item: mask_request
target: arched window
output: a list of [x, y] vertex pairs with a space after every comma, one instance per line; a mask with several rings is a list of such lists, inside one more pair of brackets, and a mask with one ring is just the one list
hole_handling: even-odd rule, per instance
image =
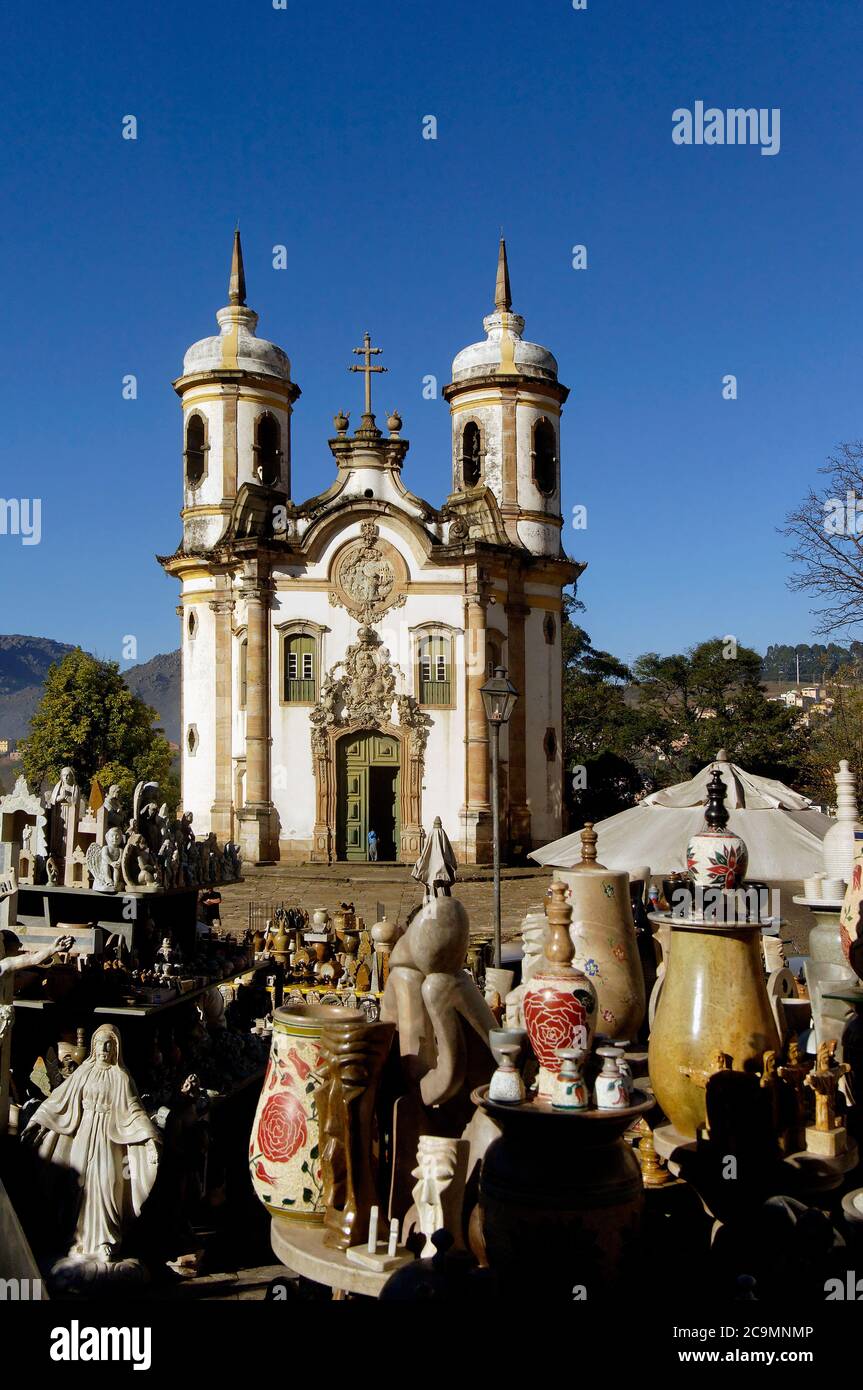
[[187, 483], [193, 487], [200, 483], [206, 471], [206, 454], [207, 450], [206, 425], [203, 417], [197, 413], [189, 417], [186, 427], [185, 452], [185, 471]]
[[556, 638], [556, 624], [554, 616], [550, 613], [546, 613], [543, 623], [543, 631], [546, 644], [553, 646]]
[[535, 422], [533, 433], [533, 452], [532, 450], [534, 480], [539, 491], [547, 496], [553, 494], [557, 487], [557, 454], [556, 435], [554, 427], [548, 419], [542, 417]]
[[464, 427], [461, 435], [460, 464], [463, 487], [476, 487], [480, 481], [482, 469], [481, 438], [479, 427], [474, 421], [469, 421]]
[[316, 697], [316, 678], [315, 663], [317, 642], [314, 635], [306, 633], [287, 634], [284, 641], [284, 701], [294, 703], [313, 703]]
[[418, 645], [418, 679], [419, 701], [420, 706], [445, 707], [452, 705], [452, 639], [447, 634], [421, 636]]
[[280, 426], [274, 416], [267, 412], [257, 418], [254, 450], [256, 457], [255, 470], [258, 480], [265, 486], [273, 486], [278, 480], [281, 470], [281, 435]]
[[247, 638], [243, 638], [240, 642], [238, 656], [238, 706], [240, 710], [245, 710], [247, 701], [247, 668], [248, 646]]
[[188, 619], [188, 633], [189, 639], [194, 639], [197, 631], [197, 618], [194, 609], [190, 609]]

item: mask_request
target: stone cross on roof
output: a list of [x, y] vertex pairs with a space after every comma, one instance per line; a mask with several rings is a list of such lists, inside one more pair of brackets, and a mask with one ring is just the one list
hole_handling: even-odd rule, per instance
[[368, 419], [372, 423], [374, 419], [371, 408], [371, 376], [375, 373], [387, 373], [388, 368], [378, 365], [372, 365], [372, 357], [381, 353], [382, 349], [378, 347], [372, 347], [370, 335], [367, 331], [364, 335], [364, 342], [362, 347], [352, 349], [354, 353], [364, 358], [364, 365], [353, 364], [348, 368], [352, 372], [362, 372], [365, 377], [365, 401], [364, 422]]

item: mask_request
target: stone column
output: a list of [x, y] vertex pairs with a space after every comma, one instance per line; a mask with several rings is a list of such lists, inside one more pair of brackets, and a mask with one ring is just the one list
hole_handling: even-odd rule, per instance
[[501, 405], [501, 492], [500, 509], [507, 535], [514, 544], [520, 545], [517, 526], [520, 509], [518, 495], [517, 402], [517, 392], [502, 392]]
[[490, 862], [492, 855], [492, 826], [489, 793], [489, 739], [488, 726], [480, 690], [486, 679], [486, 596], [477, 584], [466, 596], [465, 640], [466, 680], [466, 800], [463, 819], [465, 838], [465, 861], [480, 863]]
[[269, 621], [271, 598], [271, 582], [267, 579], [257, 576], [247, 578], [242, 592], [246, 602], [247, 651], [246, 706], [246, 787], [245, 804], [239, 813], [241, 850], [244, 859], [259, 863], [272, 861], [271, 833], [274, 810], [270, 797], [270, 761], [269, 706], [270, 702]]
[[232, 643], [231, 616], [234, 606], [230, 599], [221, 598], [210, 602], [209, 606], [214, 615], [215, 707], [215, 771], [214, 800], [211, 808], [210, 827], [222, 841], [232, 838]]
[[509, 678], [519, 693], [508, 727], [508, 821], [510, 846], [520, 846], [525, 854], [532, 847], [530, 812], [527, 799], [526, 752], [527, 708], [525, 646], [525, 623], [530, 610], [523, 600], [523, 596], [514, 596], [506, 605], [508, 632], [507, 654]]

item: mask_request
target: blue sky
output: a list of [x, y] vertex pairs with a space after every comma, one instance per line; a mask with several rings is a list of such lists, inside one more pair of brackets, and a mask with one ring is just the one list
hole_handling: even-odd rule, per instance
[[[566, 0], [480, 0], [422, 5], [291, 0], [279, 11], [270, 0], [26, 6], [20, 2], [4, 14], [6, 60], [0, 122], [4, 334], [0, 340], [4, 406], [0, 448], [0, 496], [42, 498], [42, 544], [0, 535], [1, 629], [70, 640], [119, 660], [124, 635], [137, 637], [139, 661], [177, 645], [176, 590], [152, 557], [174, 549], [180, 534], [180, 408], [171, 386], [189, 343], [215, 330], [213, 312], [224, 303], [232, 228], [241, 219], [249, 302], [261, 315], [260, 332], [286, 348], [303, 393], [294, 415], [294, 497], [299, 500], [325, 487], [335, 468], [326, 443], [338, 407], [360, 411], [360, 380], [345, 371], [367, 326], [390, 368], [377, 401], [401, 411], [411, 446], [404, 473], [408, 486], [439, 503], [450, 487], [448, 407], [421, 397], [426, 373], [446, 383], [453, 354], [478, 336], [491, 305], [498, 227], [507, 232], [514, 305], [527, 319], [526, 336], [553, 348], [572, 393], [563, 416], [564, 506], [587, 505], [588, 529], [564, 531], [568, 552], [590, 564], [580, 588], [593, 641], [627, 658], [728, 633], [753, 646], [810, 637], [809, 600], [789, 593], [781, 523], [838, 441], [861, 437], [861, 49], [863, 14], [857, 4], [781, 0], [589, 0], [586, 12]], [[671, 112], [695, 104], [781, 108], [781, 152], [765, 158], [756, 147], [674, 145]], [[588, 270], [571, 269], [572, 245], [587, 244]], [[121, 399], [124, 374], [137, 375], [138, 400]], [[120, 138], [124, 115], [138, 117], [138, 140]], [[287, 270], [272, 269], [272, 246], [288, 246]], [[738, 376], [738, 400], [723, 400], [722, 377]], [[422, 118], [437, 116], [438, 140], [422, 140]]]

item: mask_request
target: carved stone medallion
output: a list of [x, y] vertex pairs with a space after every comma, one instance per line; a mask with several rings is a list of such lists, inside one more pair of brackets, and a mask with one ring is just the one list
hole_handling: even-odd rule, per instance
[[402, 556], [389, 542], [380, 539], [379, 529], [374, 522], [366, 521], [361, 526], [361, 537], [346, 544], [338, 553], [332, 566], [330, 600], [332, 604], [342, 606], [365, 623], [381, 616], [392, 608], [404, 605], [408, 575], [407, 566]]

